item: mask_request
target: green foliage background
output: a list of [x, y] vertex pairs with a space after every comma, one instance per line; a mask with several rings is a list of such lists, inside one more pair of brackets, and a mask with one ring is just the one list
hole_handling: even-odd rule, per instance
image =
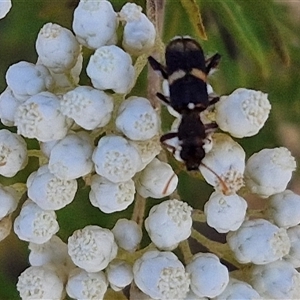
[[[207, 54], [219, 52], [223, 57], [218, 71], [210, 80], [217, 94], [228, 94], [238, 87], [244, 87], [260, 90], [268, 93], [272, 108], [271, 115], [265, 126], [257, 136], [237, 141], [245, 148], [248, 156], [262, 148], [275, 147], [287, 143], [294, 156], [299, 157], [299, 142], [300, 90], [299, 77], [300, 55], [300, 19], [297, 20], [290, 2], [265, 0], [261, 1], [254, 0], [224, 0], [218, 1], [206, 0], [196, 1], [200, 9], [208, 40], [202, 42], [191, 21], [191, 17], [183, 7], [187, 0], [168, 0], [165, 11], [165, 27], [162, 39], [166, 42], [176, 35], [190, 35], [198, 38]], [[77, 4], [77, 0], [32, 0], [26, 1], [14, 0], [12, 9], [6, 17], [0, 21], [0, 93], [6, 88], [5, 73], [10, 65], [21, 60], [36, 62], [37, 57], [34, 46], [36, 37], [41, 27], [47, 22], [57, 23], [71, 29], [73, 11]], [[92, 207], [87, 199], [89, 190], [80, 180], [81, 187], [74, 203], [57, 212], [60, 227], [59, 236], [65, 240], [75, 230], [89, 224], [98, 224], [105, 227], [112, 228], [117, 220], [123, 213], [107, 215]], [[0, 299], [20, 299], [15, 287], [18, 275], [28, 266], [28, 256], [27, 243], [19, 241], [13, 233], [0, 244]], [[180, 178], [179, 191], [182, 197], [195, 207], [201, 208], [212, 189], [201, 181], [188, 175], [183, 172]], [[33, 171], [37, 164], [36, 159], [31, 159], [30, 164], [13, 179], [0, 178], [0, 183], [5, 185], [18, 181], [25, 181], [29, 173]], [[134, 90], [136, 95], [146, 96], [145, 69]], [[117, 12], [126, 1], [111, 0]], [[35, 141], [28, 141], [29, 147], [33, 149], [39, 147]], [[150, 199], [147, 203], [148, 208], [158, 202]], [[135, 2], [145, 8], [145, 1], [140, 0]], [[129, 216], [133, 209], [131, 205], [125, 213]], [[86, 77], [83, 75], [81, 84], [86, 84]], [[297, 190], [297, 175], [293, 187]]]

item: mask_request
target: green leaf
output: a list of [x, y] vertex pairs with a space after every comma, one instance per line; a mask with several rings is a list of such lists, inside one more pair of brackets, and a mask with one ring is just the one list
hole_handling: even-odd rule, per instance
[[263, 46], [260, 42], [258, 36], [256, 32], [255, 24], [253, 25], [250, 18], [248, 17], [246, 12], [243, 11], [241, 4], [243, 4], [243, 1], [207, 1], [207, 5], [215, 12], [218, 22], [227, 28], [228, 32], [232, 35], [237, 44], [244, 48], [244, 51], [248, 52], [256, 62], [259, 67], [260, 67], [262, 75], [264, 77], [268, 76], [269, 70], [267, 60]]
[[190, 22], [191, 22], [194, 27], [196, 33], [198, 34], [201, 39], [207, 40], [207, 37], [205, 29], [203, 23], [201, 15], [199, 6], [197, 5], [196, 0], [180, 0], [180, 1], [182, 5], [189, 17]]

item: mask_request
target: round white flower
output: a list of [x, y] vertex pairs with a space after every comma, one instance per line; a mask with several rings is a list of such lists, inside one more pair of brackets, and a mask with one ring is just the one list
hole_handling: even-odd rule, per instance
[[62, 241], [58, 236], [54, 235], [50, 240], [42, 244], [38, 244], [30, 242], [28, 247], [30, 251], [29, 257], [29, 261], [32, 266], [41, 266], [47, 264], [51, 264], [58, 265], [60, 268], [68, 263], [70, 259], [68, 255], [67, 248], [67, 244]]
[[87, 47], [92, 49], [96, 49], [107, 44], [111, 44], [115, 39], [116, 32], [118, 25], [117, 15], [114, 11], [113, 7], [109, 1], [101, 0], [86, 0], [84, 1], [80, 1], [76, 9], [74, 10], [73, 23], [72, 27], [79, 42], [83, 45]]
[[117, 245], [114, 240], [114, 235], [110, 230], [99, 227], [100, 226], [89, 225], [82, 229], [74, 231], [72, 236], [68, 237], [68, 252], [74, 264], [88, 272], [98, 272], [106, 268], [110, 261], [114, 259], [117, 254]]
[[135, 186], [132, 178], [125, 182], [114, 183], [108, 180], [104, 177], [102, 177], [96, 174], [92, 177], [91, 186], [91, 190], [89, 194], [89, 198], [92, 205], [99, 208], [102, 211], [106, 213], [111, 213], [124, 210], [134, 201], [135, 190]]
[[6, 126], [14, 126], [14, 121], [15, 115], [17, 108], [20, 104], [20, 103], [14, 95], [9, 87], [7, 87], [0, 95], [0, 118], [2, 123]]
[[190, 274], [191, 282], [191, 289], [194, 293], [200, 297], [215, 297], [222, 293], [226, 287], [229, 281], [229, 274], [227, 268], [222, 264], [221, 264], [219, 259], [216, 255], [209, 253], [198, 253], [194, 255], [192, 260], [186, 267], [186, 271]]
[[141, 196], [145, 198], [150, 197], [158, 199], [165, 197], [173, 193], [177, 186], [178, 182], [178, 176], [174, 172], [170, 165], [155, 158], [145, 167], [145, 168], [141, 173], [138, 178], [136, 182], [136, 187], [137, 191]]
[[40, 62], [51, 70], [56, 73], [63, 73], [71, 69], [75, 66], [78, 57], [80, 53], [80, 46], [72, 32], [68, 29], [61, 26], [57, 24], [48, 23], [43, 26], [38, 35], [36, 42], [36, 50], [38, 54]]
[[251, 90], [243, 88], [239, 88], [228, 96], [222, 96], [215, 106], [216, 110], [216, 121], [221, 130], [228, 132], [233, 136], [239, 138], [252, 136], [258, 133], [263, 126], [269, 115], [271, 106], [267, 97], [268, 95], [259, 91]]
[[140, 18], [142, 14], [142, 7], [134, 3], [132, 3], [128, 2], [127, 4], [126, 2], [120, 11], [119, 14], [121, 20], [127, 22], [132, 22], [140, 19]]
[[216, 297], [212, 299], [215, 300], [225, 300], [223, 299], [230, 300], [240, 299], [245, 300], [254, 300], [262, 299], [261, 297], [256, 290], [251, 287], [252, 286], [247, 283], [233, 278], [230, 278], [227, 286], [223, 292], [219, 295]]
[[207, 220], [207, 224], [211, 227], [215, 228], [219, 233], [225, 233], [229, 231], [235, 231], [240, 227], [244, 220], [246, 215], [247, 203], [245, 199], [236, 194], [226, 196], [219, 192], [213, 192], [208, 201], [205, 203], [204, 210]]
[[286, 189], [287, 185], [290, 180], [292, 176], [292, 172], [296, 169], [296, 162], [294, 158], [288, 149], [283, 147], [279, 147], [272, 149], [264, 149], [259, 152], [252, 155], [248, 160], [246, 164], [245, 174], [245, 183], [248, 189], [253, 193], [257, 194], [262, 197], [266, 198], [274, 194], [282, 192]]
[[10, 10], [12, 6], [11, 0], [5, 0], [0, 2], [0, 19], [4, 18]]
[[250, 283], [257, 292], [265, 299], [299, 299], [300, 291], [300, 274], [295, 270], [291, 264], [282, 260], [278, 260], [276, 261], [265, 265], [259, 266], [253, 266], [250, 275]]
[[77, 190], [77, 182], [75, 179], [71, 180], [63, 180], [58, 178], [52, 174], [50, 172], [47, 165], [43, 165], [35, 172], [31, 173], [27, 180], [28, 197], [43, 209], [48, 210], [57, 210], [62, 208], [73, 201], [75, 194]]
[[92, 156], [92, 159], [95, 165], [96, 172], [100, 175], [115, 183], [127, 181], [132, 178], [139, 169], [141, 164], [141, 160], [140, 156], [138, 152], [125, 138], [118, 136], [105, 136], [100, 139], [96, 148]]
[[63, 292], [64, 288], [64, 284], [62, 280], [55, 271], [50, 269], [45, 266], [31, 266], [21, 273], [18, 279], [17, 285], [17, 289], [19, 292], [22, 300], [41, 299], [47, 299], [58, 300], [63, 299], [64, 294]]
[[102, 90], [111, 89], [117, 93], [128, 93], [134, 84], [134, 79], [135, 73], [134, 68], [132, 64], [132, 60], [129, 54], [125, 52], [120, 48], [114, 45], [109, 46], [103, 46], [97, 49], [90, 59], [86, 69], [87, 74], [91, 79], [93, 86], [98, 89]]
[[143, 254], [141, 258], [135, 261], [133, 268], [134, 278], [135, 283], [142, 292], [154, 299], [162, 299], [160, 300], [174, 299], [178, 300], [183, 299], [189, 290], [190, 279], [188, 275], [185, 271], [184, 267], [174, 253], [170, 252], [161, 252], [154, 250], [153, 251], [149, 251]]
[[141, 241], [142, 237], [142, 231], [141, 229], [135, 221], [131, 220], [123, 219], [119, 219], [116, 223], [112, 230], [112, 232], [113, 232], [117, 245], [127, 251], [132, 252], [134, 252], [138, 246]]
[[7, 177], [13, 177], [18, 172], [26, 166], [28, 161], [27, 150], [27, 145], [23, 138], [16, 134], [9, 131], [3, 128], [0, 132], [0, 175]]
[[41, 92], [46, 91], [52, 88], [54, 83], [49, 71], [46, 67], [40, 64], [36, 65], [25, 61], [21, 61], [15, 64], [14, 64], [9, 67], [6, 73], [6, 81], [8, 86], [12, 91], [14, 95], [17, 99], [24, 100], [28, 99], [28, 98]]
[[161, 145], [158, 134], [156, 136], [151, 139], [144, 141], [129, 141], [129, 143], [137, 149], [140, 155], [141, 159], [141, 167], [137, 170], [140, 171], [142, 170], [160, 153], [161, 149]]
[[151, 208], [149, 215], [145, 221], [145, 227], [152, 241], [158, 248], [166, 250], [171, 250], [175, 249], [180, 242], [186, 239], [190, 236], [191, 232], [192, 222], [192, 209], [187, 203], [174, 199], [172, 200], [167, 200]]
[[159, 128], [160, 124], [159, 118], [155, 110], [152, 106], [148, 99], [141, 97], [137, 97], [133, 96], [124, 101], [119, 108], [118, 115], [116, 119], [116, 125], [117, 129], [121, 131], [125, 136], [132, 140], [144, 141], [153, 138], [159, 132]]
[[[220, 133], [214, 133], [213, 138], [212, 149], [207, 153], [202, 162], [205, 166], [201, 164], [199, 168], [203, 176], [208, 183], [215, 187], [216, 190], [221, 191], [225, 194], [229, 195], [234, 193], [240, 189], [243, 185], [243, 175], [245, 168], [245, 153], [242, 147], [230, 137], [228, 135]], [[217, 178], [213, 172], [214, 172], [221, 178]], [[205, 167], [206, 166], [212, 170], [210, 170]]]
[[43, 142], [61, 139], [66, 135], [69, 127], [66, 117], [61, 114], [60, 109], [60, 103], [58, 97], [49, 92], [42, 92], [33, 96], [28, 99], [18, 107], [15, 116], [15, 124], [17, 127], [17, 133], [29, 138], [35, 138]]
[[234, 253], [237, 260], [241, 263], [247, 263], [251, 262], [255, 264], [266, 264], [280, 259], [289, 252], [290, 246], [290, 242], [286, 230], [282, 228], [279, 228], [268, 221], [263, 219], [256, 219], [245, 221], [237, 231], [227, 233], [227, 241], [229, 246]]
[[55, 212], [50, 210], [42, 210], [39, 206], [29, 199], [24, 202], [19, 215], [15, 220], [14, 225], [14, 230], [18, 237], [22, 240], [40, 244], [44, 243], [50, 240], [53, 235], [58, 232], [59, 226], [57, 221]]
[[102, 300], [107, 290], [108, 283], [103, 271], [90, 273], [86, 271], [79, 268], [75, 268], [70, 272], [68, 280], [66, 287], [67, 294], [72, 298], [77, 299], [93, 299]]
[[75, 179], [88, 174], [91, 172], [93, 166], [91, 158], [92, 154], [93, 148], [92, 142], [88, 134], [84, 132], [80, 132], [78, 133], [71, 133], [54, 145], [52, 149], [50, 154], [49, 165], [49, 171], [53, 174], [60, 179], [65, 180], [70, 180]]
[[66, 116], [74, 120], [78, 125], [87, 130], [92, 130], [96, 128], [103, 127], [109, 122], [113, 108], [113, 101], [112, 97], [106, 94], [102, 91], [100, 91], [88, 86], [79, 86], [63, 95], [61, 102], [61, 112]]
[[17, 207], [19, 199], [18, 198], [16, 193], [13, 188], [10, 187], [0, 186], [0, 220], [6, 216], [14, 212]]
[[0, 241], [4, 240], [10, 233], [11, 232], [12, 224], [11, 216], [9, 215], [0, 220]]
[[294, 267], [295, 268], [299, 268], [300, 266], [300, 225], [297, 225], [297, 226], [287, 229], [287, 232], [291, 245], [289, 253], [285, 256], [283, 257], [284, 259], [285, 260], [291, 263]]
[[126, 22], [124, 28], [122, 46], [126, 51], [135, 55], [140, 55], [146, 52], [154, 46], [155, 42], [156, 33], [154, 25], [150, 21], [145, 14], [141, 13], [141, 7], [133, 3], [126, 3], [122, 8], [119, 14], [122, 20]]
[[277, 226], [286, 228], [295, 226], [300, 223], [300, 196], [289, 190], [286, 190], [282, 192], [271, 196], [268, 200], [268, 213], [269, 219], [273, 221]]
[[131, 265], [130, 266], [127, 262], [120, 260], [113, 260], [108, 266], [106, 269], [106, 274], [111, 288], [116, 291], [120, 291], [121, 290], [132, 282], [133, 278], [133, 273]]

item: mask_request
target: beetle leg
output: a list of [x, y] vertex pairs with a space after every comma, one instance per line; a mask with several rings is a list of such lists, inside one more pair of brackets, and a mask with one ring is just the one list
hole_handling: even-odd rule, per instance
[[148, 61], [151, 66], [153, 70], [158, 71], [162, 74], [161, 75], [164, 79], [168, 79], [168, 77], [165, 67], [162, 65], [151, 56], [149, 56], [148, 59]]
[[215, 54], [211, 57], [206, 60], [206, 74], [208, 74], [214, 70], [215, 69], [216, 69], [220, 61], [221, 57], [221, 55], [217, 53]]

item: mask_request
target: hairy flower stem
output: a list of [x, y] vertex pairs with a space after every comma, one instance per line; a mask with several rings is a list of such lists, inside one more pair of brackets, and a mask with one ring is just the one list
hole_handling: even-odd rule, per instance
[[[163, 29], [165, 0], [147, 0], [147, 15], [151, 21], [152, 21], [156, 28], [157, 35], [156, 40], [156, 44], [160, 44], [160, 38]], [[148, 68], [148, 79], [147, 77], [148, 85], [147, 96], [153, 107], [159, 109], [160, 105], [157, 99], [156, 94], [157, 90], [159, 90], [160, 82], [159, 76], [150, 68]], [[133, 210], [132, 220], [136, 221], [141, 227], [144, 219], [145, 207], [145, 198], [141, 197], [142, 196], [137, 195], [135, 201], [134, 212]], [[154, 56], [158, 55], [157, 50], [153, 54]]]
[[239, 269], [243, 266], [237, 262], [234, 258], [232, 254], [232, 252], [227, 244], [222, 244], [218, 242], [213, 241], [207, 238], [200, 233], [194, 229], [192, 229], [192, 232], [191, 237], [193, 238], [199, 243], [206, 246], [205, 247], [209, 250], [209, 252], [216, 254], [219, 258], [224, 260]]

